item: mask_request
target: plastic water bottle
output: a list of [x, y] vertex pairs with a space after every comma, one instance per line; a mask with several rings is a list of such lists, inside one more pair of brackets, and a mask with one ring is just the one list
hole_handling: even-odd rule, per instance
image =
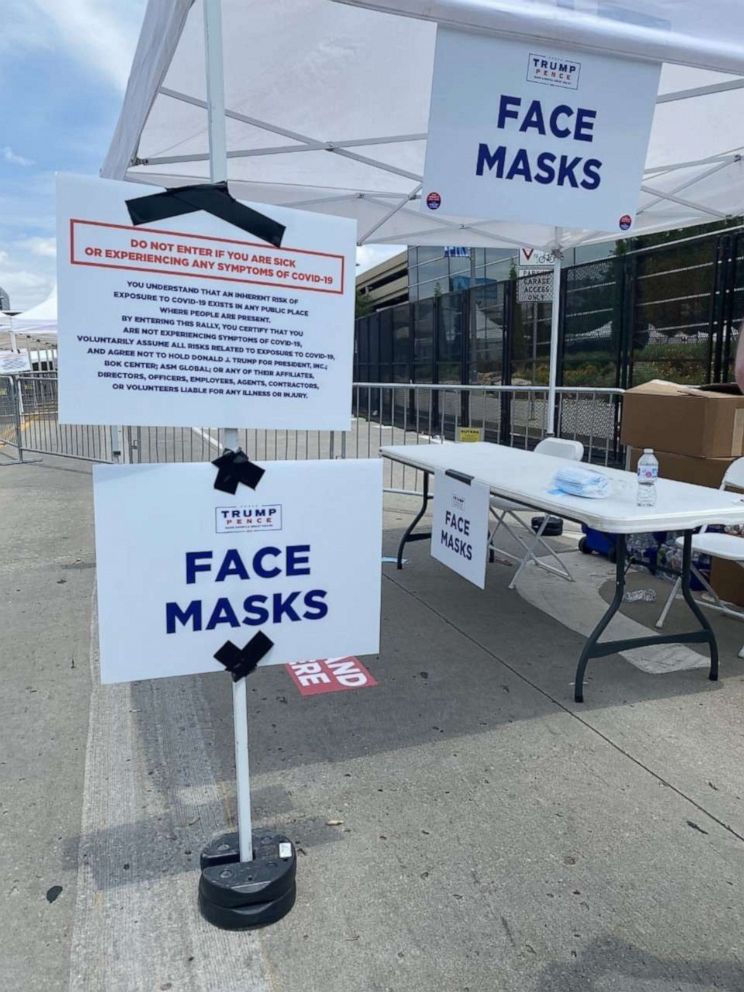
[[651, 448], [645, 448], [642, 455], [637, 464], [637, 506], [655, 506], [657, 497], [656, 490], [656, 482], [658, 475], [658, 462]]

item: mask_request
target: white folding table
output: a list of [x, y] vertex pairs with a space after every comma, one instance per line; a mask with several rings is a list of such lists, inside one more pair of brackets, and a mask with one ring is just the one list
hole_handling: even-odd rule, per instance
[[[403, 549], [408, 541], [430, 538], [430, 533], [414, 533], [430, 501], [429, 478], [436, 470], [448, 471], [469, 481], [474, 479], [486, 484], [494, 495], [616, 535], [617, 546], [615, 595], [607, 610], [587, 640], [578, 662], [575, 684], [575, 700], [582, 703], [585, 670], [590, 658], [604, 657], [620, 651], [656, 644], [685, 643], [707, 643], [710, 651], [710, 680], [718, 678], [718, 648], [712, 628], [690, 592], [691, 541], [694, 530], [706, 524], [744, 524], [744, 496], [664, 479], [657, 480], [657, 504], [652, 507], [636, 506], [636, 474], [604, 467], [596, 469], [611, 479], [610, 496], [605, 499], [588, 499], [554, 492], [553, 480], [558, 469], [567, 465], [564, 459], [489, 443], [446, 443], [439, 444], [384, 446], [379, 450], [385, 458], [423, 471], [422, 506], [400, 541], [397, 563], [402, 568]], [[684, 598], [701, 629], [677, 634], [654, 634], [637, 638], [599, 642], [599, 639], [622, 603], [626, 568], [626, 534], [671, 531], [684, 533], [681, 587]]]

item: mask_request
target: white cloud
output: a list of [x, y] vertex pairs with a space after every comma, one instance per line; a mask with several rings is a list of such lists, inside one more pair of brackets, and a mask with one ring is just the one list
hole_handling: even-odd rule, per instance
[[3, 10], [3, 29], [0, 33], [0, 51], [6, 52], [27, 51], [35, 49], [52, 48], [48, 24], [38, 16], [38, 11], [26, 0], [6, 0]]
[[56, 275], [56, 268], [54, 256], [54, 239], [38, 236], [6, 243], [8, 248], [0, 251], [0, 286], [9, 294], [12, 310], [24, 310], [44, 300], [54, 286]]
[[23, 166], [30, 166], [34, 164], [32, 160], [16, 153], [10, 146], [6, 145], [1, 149], [2, 157], [7, 163]]
[[116, 0], [33, 0], [42, 16], [51, 20], [62, 41], [77, 58], [92, 65], [120, 90], [125, 87], [144, 10], [144, 0], [130, 0], [124, 4]]
[[3, 0], [3, 29], [0, 33], [0, 52], [27, 52], [37, 50], [62, 51], [82, 63], [87, 64], [121, 91], [125, 87], [145, 6], [145, 0], [128, 0], [124, 3], [119, 0]]
[[55, 281], [53, 273], [45, 274], [41, 272], [25, 270], [19, 270], [9, 271], [3, 268], [0, 272], [0, 286], [9, 294], [12, 310], [24, 310], [44, 300], [50, 293]]
[[44, 258], [56, 258], [56, 240], [52, 237], [43, 237], [35, 236], [22, 239], [16, 242], [16, 246], [22, 250], [29, 251], [36, 256]]
[[405, 245], [365, 245], [357, 248], [356, 263], [357, 261], [357, 276], [406, 249]]

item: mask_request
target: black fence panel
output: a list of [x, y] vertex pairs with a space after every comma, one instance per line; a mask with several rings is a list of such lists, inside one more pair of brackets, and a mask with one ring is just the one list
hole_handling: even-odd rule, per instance
[[504, 383], [504, 360], [506, 336], [505, 332], [506, 320], [505, 303], [507, 288], [504, 282], [490, 281], [474, 286], [469, 292], [469, 346], [466, 358], [466, 383], [482, 385], [498, 385]]
[[708, 241], [682, 245], [658, 250], [637, 257], [633, 318], [633, 339], [630, 357], [629, 385], [637, 385], [655, 378], [691, 384], [706, 382], [712, 377], [713, 337], [711, 325], [711, 310], [715, 289], [716, 262], [715, 247]]
[[744, 322], [744, 234], [738, 233], [725, 240], [719, 265], [723, 267], [724, 277], [720, 279], [721, 285], [720, 294], [721, 299], [719, 329], [716, 353], [718, 364], [716, 381], [733, 381], [734, 373], [734, 362], [739, 335]]
[[[744, 232], [730, 231], [685, 239], [640, 251], [624, 252], [620, 244], [612, 257], [562, 269], [558, 383], [565, 386], [630, 388], [656, 377], [687, 383], [730, 380], [739, 327], [744, 317]], [[551, 302], [522, 302], [519, 279], [482, 281], [466, 289], [392, 307], [356, 320], [354, 379], [359, 382], [544, 385], [548, 382], [551, 317]], [[425, 415], [436, 422], [450, 411], [440, 410], [436, 395]], [[506, 430], [509, 410], [501, 411]]]
[[[624, 286], [624, 267], [619, 259], [609, 259], [569, 268], [563, 278], [564, 304], [562, 315], [562, 335], [561, 364], [558, 381], [566, 386], [617, 387], [620, 383], [621, 346], [624, 332], [622, 298]], [[547, 381], [547, 364], [542, 372], [542, 381]]]

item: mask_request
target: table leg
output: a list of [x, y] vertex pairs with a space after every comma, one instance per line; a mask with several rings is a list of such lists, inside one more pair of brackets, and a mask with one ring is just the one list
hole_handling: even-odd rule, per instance
[[575, 680], [575, 702], [583, 702], [583, 685], [587, 665], [590, 659], [607, 656], [623, 651], [652, 645], [706, 643], [709, 648], [711, 661], [709, 678], [714, 681], [718, 679], [718, 651], [715, 636], [709, 622], [692, 596], [690, 589], [691, 552], [692, 531], [684, 533], [682, 580], [682, 592], [687, 605], [700, 624], [701, 630], [677, 634], [651, 635], [635, 638], [621, 639], [599, 643], [599, 639], [620, 607], [623, 599], [627, 555], [625, 535], [617, 535], [616, 585], [615, 594], [609, 607], [588, 638], [579, 658]]
[[426, 513], [429, 500], [432, 498], [429, 494], [429, 472], [423, 472], [423, 485], [422, 504], [418, 513], [412, 522], [406, 530], [400, 542], [397, 555], [397, 569], [401, 570], [403, 566], [403, 555], [405, 544], [410, 541], [420, 540], [432, 537], [431, 533], [414, 535], [413, 534], [414, 529]]
[[615, 594], [612, 601], [607, 610], [588, 638], [581, 653], [575, 678], [575, 702], [583, 702], [583, 685], [586, 668], [590, 658], [596, 654], [594, 650], [599, 638], [617, 612], [622, 602], [625, 585], [626, 555], [626, 540], [625, 535], [616, 535], [616, 565]]
[[690, 610], [698, 620], [702, 628], [708, 635], [707, 639], [710, 653], [710, 663], [709, 680], [718, 681], [718, 651], [716, 638], [709, 621], [692, 595], [690, 587], [690, 579], [692, 559], [691, 547], [692, 537], [692, 532], [688, 531], [684, 533], [683, 556], [683, 562], [681, 580], [681, 588], [682, 594]]

